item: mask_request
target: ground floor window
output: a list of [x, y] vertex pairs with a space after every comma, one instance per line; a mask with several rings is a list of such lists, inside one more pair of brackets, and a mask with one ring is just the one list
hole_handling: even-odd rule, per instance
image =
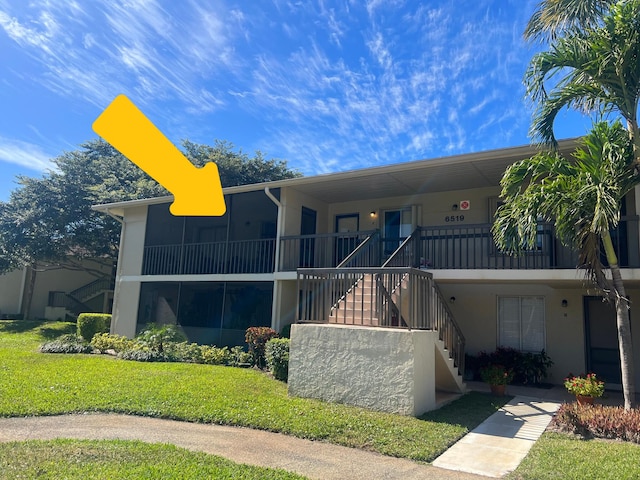
[[545, 348], [545, 333], [544, 298], [529, 296], [503, 296], [498, 298], [498, 345], [504, 347], [510, 347], [520, 351], [539, 352]]
[[146, 282], [141, 285], [138, 319], [138, 332], [150, 323], [180, 325], [190, 341], [205, 344], [214, 344], [220, 346], [245, 345], [244, 337], [246, 329], [251, 326], [271, 326], [271, 310], [273, 295], [273, 284], [269, 282]]

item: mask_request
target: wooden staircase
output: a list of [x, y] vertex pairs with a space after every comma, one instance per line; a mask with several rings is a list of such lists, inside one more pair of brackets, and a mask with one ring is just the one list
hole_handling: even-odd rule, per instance
[[376, 327], [380, 325], [379, 311], [375, 283], [375, 274], [363, 274], [359, 279], [331, 309], [331, 313], [328, 319], [329, 323], [334, 324], [355, 325]]
[[[430, 277], [430, 283], [420, 289], [412, 288], [410, 274], [398, 275], [390, 282], [381, 280], [380, 274], [362, 272], [351, 286], [331, 307], [328, 323], [333, 324], [372, 327], [385, 327], [408, 328], [410, 324], [415, 328], [435, 331], [439, 334], [435, 341], [436, 363], [436, 385], [439, 390], [449, 392], [465, 392], [465, 385], [462, 379], [464, 348], [462, 346], [462, 358], [456, 350], [452, 338], [455, 323], [447, 306], [444, 302], [437, 286]], [[436, 317], [444, 320], [436, 320], [430, 317]]]

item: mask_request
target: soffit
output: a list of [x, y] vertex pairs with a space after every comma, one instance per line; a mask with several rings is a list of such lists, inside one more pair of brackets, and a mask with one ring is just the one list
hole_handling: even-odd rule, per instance
[[[538, 150], [532, 146], [522, 146], [497, 150], [395, 164], [386, 166], [343, 172], [225, 188], [225, 194], [231, 194], [262, 190], [266, 187], [291, 189], [299, 191], [326, 203], [335, 203], [388, 197], [412, 195], [498, 186], [506, 167], [517, 161], [532, 156]], [[172, 196], [93, 206], [95, 210], [108, 211], [121, 216], [125, 209], [135, 206], [172, 201]], [[575, 138], [559, 142], [560, 149], [564, 154], [574, 149], [577, 142]]]
[[[478, 153], [398, 164], [395, 165], [300, 179], [281, 186], [297, 190], [327, 203], [336, 203], [369, 199], [491, 187], [497, 187], [507, 167], [517, 161], [536, 154], [536, 147], [526, 146]], [[575, 140], [562, 141], [560, 145], [562, 151], [571, 151], [575, 146]]]

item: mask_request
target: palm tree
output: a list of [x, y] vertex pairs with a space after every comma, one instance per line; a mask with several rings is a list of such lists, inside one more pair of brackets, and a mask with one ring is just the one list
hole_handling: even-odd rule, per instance
[[[532, 136], [546, 143], [555, 144], [553, 125], [558, 112], [565, 107], [574, 108], [587, 113], [597, 112], [605, 114], [612, 113], [620, 115], [626, 120], [628, 133], [633, 143], [636, 167], [640, 169], [640, 133], [638, 123], [638, 110], [640, 95], [640, 0], [543, 0], [532, 16], [525, 31], [525, 38], [549, 43], [549, 50], [538, 53], [532, 59], [525, 75], [526, 95], [537, 104], [531, 128]], [[552, 83], [550, 90], [546, 88]]]
[[[609, 231], [618, 225], [620, 218], [620, 205], [624, 198], [640, 181], [640, 175], [634, 167], [633, 149], [625, 129], [619, 120], [611, 125], [606, 122], [597, 123], [575, 151], [572, 158], [565, 158], [556, 151], [550, 150], [513, 164], [506, 170], [501, 181], [503, 205], [498, 209], [492, 231], [497, 245], [506, 252], [516, 254], [535, 246], [539, 222], [555, 223], [557, 236], [564, 245], [573, 247], [578, 251], [580, 264], [586, 275], [603, 294], [615, 304], [620, 352], [625, 409], [632, 408], [635, 389], [634, 382], [632, 345], [627, 301], [616, 254]], [[601, 246], [604, 251], [607, 265], [601, 263]], [[611, 272], [610, 280], [606, 274], [607, 267]]]

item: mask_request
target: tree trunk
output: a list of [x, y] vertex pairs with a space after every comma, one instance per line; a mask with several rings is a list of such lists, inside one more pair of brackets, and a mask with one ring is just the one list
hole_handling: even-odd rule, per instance
[[616, 256], [610, 236], [607, 232], [602, 238], [603, 243], [612, 276], [612, 282], [614, 299], [616, 310], [616, 319], [618, 334], [618, 338], [620, 357], [622, 382], [625, 410], [629, 410], [634, 406], [635, 400], [635, 390], [634, 363], [631, 332], [629, 316], [629, 305]]
[[619, 267], [611, 265], [611, 269], [614, 289], [616, 293], [615, 303], [616, 309], [616, 318], [618, 334], [624, 402], [625, 411], [631, 409], [635, 402], [634, 358], [633, 357], [631, 331], [629, 317], [629, 306], [621, 276]]

